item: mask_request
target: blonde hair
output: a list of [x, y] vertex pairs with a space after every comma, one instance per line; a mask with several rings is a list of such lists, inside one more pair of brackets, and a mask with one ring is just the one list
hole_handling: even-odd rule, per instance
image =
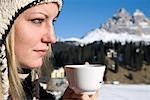
[[12, 99], [13, 97], [13, 100], [23, 100], [21, 99], [25, 98], [25, 96], [22, 85], [21, 80], [19, 76], [18, 69], [19, 69], [19, 65], [16, 59], [14, 49], [14, 36], [15, 38], [14, 34], [15, 36], [14, 32], [15, 33], [14, 27], [13, 25], [6, 39], [7, 56], [8, 60], [8, 64], [9, 68], [8, 67], [9, 71], [9, 76], [10, 90], [10, 94]]
[[[49, 50], [47, 54], [44, 58], [44, 60], [40, 71], [42, 72], [40, 73], [41, 75], [40, 74], [41, 79], [45, 77], [51, 78], [51, 73], [54, 69], [51, 59], [53, 53], [52, 52], [51, 46], [49, 44]], [[49, 81], [49, 80], [48, 79], [48, 81]], [[48, 83], [48, 82], [47, 81], [47, 83]]]

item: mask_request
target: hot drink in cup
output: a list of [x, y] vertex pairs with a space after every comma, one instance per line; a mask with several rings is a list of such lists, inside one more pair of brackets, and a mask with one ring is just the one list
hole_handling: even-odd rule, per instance
[[91, 94], [91, 93], [95, 93], [100, 87], [102, 85], [103, 79], [105, 68], [105, 66], [104, 65], [94, 64], [91, 64], [87, 65], [67, 65], [65, 66], [66, 76], [69, 83], [69, 87], [75, 87], [81, 91], [81, 92], [85, 92]]

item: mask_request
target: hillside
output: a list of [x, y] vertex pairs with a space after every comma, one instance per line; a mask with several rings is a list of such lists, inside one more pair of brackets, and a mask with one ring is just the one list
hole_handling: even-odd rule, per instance
[[[109, 68], [107, 69], [106, 76], [105, 75], [106, 79], [105, 83], [113, 83], [113, 81], [119, 81], [119, 83], [126, 84], [150, 84], [150, 73], [149, 75], [150, 71], [150, 65], [143, 65], [142, 69], [138, 71], [132, 71], [127, 69], [120, 66], [118, 68], [118, 72], [116, 73], [112, 72], [114, 71], [109, 70], [110, 67], [110, 65], [108, 66]], [[111, 64], [114, 62], [110, 60], [109, 59], [109, 63]]]

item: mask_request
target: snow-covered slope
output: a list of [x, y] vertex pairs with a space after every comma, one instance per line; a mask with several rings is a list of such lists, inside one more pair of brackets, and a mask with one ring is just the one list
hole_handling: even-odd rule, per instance
[[125, 84], [127, 85], [123, 84], [125, 85], [122, 84], [118, 85], [105, 84], [101, 87], [99, 95], [99, 99], [97, 100], [149, 100], [150, 98], [150, 85], [133, 85], [129, 84], [131, 85], [127, 84], [129, 85]]
[[117, 34], [112, 32], [109, 32], [105, 30], [101, 29], [97, 29], [89, 33], [83, 38], [79, 41], [81, 41], [81, 43], [86, 43], [84, 44], [90, 43], [96, 41], [102, 40], [104, 42], [112, 41], [113, 42], [117, 41], [124, 42], [128, 41], [128, 42], [132, 41], [136, 42], [141, 41], [145, 41], [149, 42], [150, 40], [150, 35], [143, 34], [139, 35], [129, 34], [126, 32]]
[[150, 42], [150, 35], [148, 34], [143, 34], [139, 35], [131, 34], [125, 33], [127, 32], [117, 34], [115, 33], [109, 32], [105, 30], [101, 29], [95, 29], [95, 30], [90, 32], [84, 37], [80, 39], [78, 38], [74, 38], [64, 39], [61, 41], [76, 41], [82, 44], [86, 44], [91, 43], [95, 41], [99, 41], [102, 40], [104, 42], [110, 42], [110, 41], [112, 42], [119, 41], [123, 43], [127, 42], [126, 41], [128, 42], [133, 41], [133, 42], [137, 42], [141, 41]]

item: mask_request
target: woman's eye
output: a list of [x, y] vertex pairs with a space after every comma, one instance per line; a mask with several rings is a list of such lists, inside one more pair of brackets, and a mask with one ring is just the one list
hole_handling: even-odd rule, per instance
[[43, 19], [32, 19], [31, 21], [35, 24], [40, 24], [45, 20]]

